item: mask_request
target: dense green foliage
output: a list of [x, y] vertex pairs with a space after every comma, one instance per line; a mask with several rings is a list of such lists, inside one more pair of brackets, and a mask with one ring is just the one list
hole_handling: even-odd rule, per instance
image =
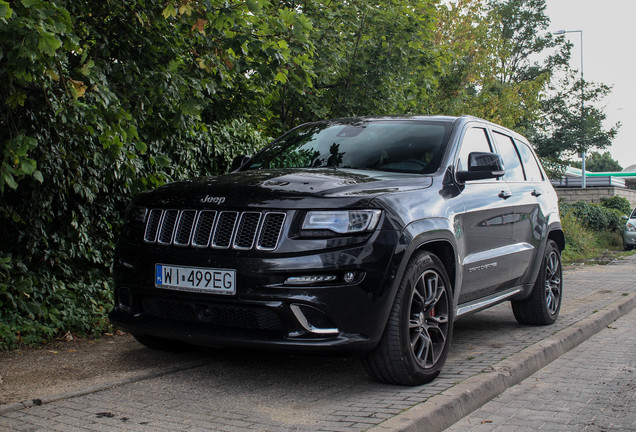
[[[177, 179], [223, 173], [234, 155], [254, 152], [272, 137], [301, 122], [318, 118], [358, 115], [418, 113], [473, 114], [525, 132], [536, 130], [543, 108], [541, 101], [553, 72], [567, 64], [570, 45], [549, 35], [544, 0], [460, 0], [447, 5], [437, 0], [379, 0], [344, 2], [270, 0], [99, 0], [0, 0], [0, 349], [23, 343], [32, 345], [68, 332], [98, 334], [108, 327], [106, 314], [111, 306], [110, 273], [113, 246], [128, 201], [133, 193]], [[547, 48], [555, 51], [540, 65], [529, 60]], [[575, 102], [563, 108], [576, 119]], [[541, 136], [543, 146], [550, 146], [549, 136]]]
[[[584, 94], [581, 93], [581, 80], [575, 80], [571, 77], [560, 82], [551, 84], [548, 96], [541, 101], [541, 109], [544, 115], [538, 119], [529, 133], [529, 137], [533, 142], [540, 157], [562, 163], [566, 163], [569, 157], [594, 148], [601, 149], [608, 147], [617, 133], [620, 124], [614, 125], [607, 130], [603, 125], [607, 115], [598, 105], [610, 92], [610, 87], [584, 81]], [[583, 113], [580, 106], [582, 97], [584, 100]]]
[[600, 255], [609, 249], [619, 249], [622, 245], [622, 236], [621, 232], [625, 222], [621, 218], [623, 212], [616, 209], [616, 205], [624, 204], [621, 200], [628, 201], [620, 197], [613, 197], [619, 199], [609, 199], [601, 205], [579, 202], [572, 204], [560, 202], [561, 221], [567, 246], [563, 252], [563, 261], [568, 262], [579, 261]]
[[622, 197], [616, 195], [609, 198], [601, 198], [601, 205], [606, 208], [610, 209], [614, 209], [618, 211], [623, 215], [629, 215], [631, 212], [631, 205], [629, 200], [623, 197]]
[[611, 206], [618, 201], [610, 200], [607, 207], [605, 203], [601, 204], [586, 203], [581, 201], [572, 204], [560, 203], [560, 211], [562, 215], [571, 214], [584, 226], [592, 230], [599, 231], [606, 230], [620, 232], [624, 225], [622, 217], [625, 213]]
[[[610, 152], [592, 152], [586, 155], [586, 171], [595, 172], [618, 172], [623, 170], [623, 167], [615, 160], [611, 156]], [[573, 162], [569, 160], [568, 164], [573, 167], [580, 168], [582, 167], [582, 163], [578, 161]]]

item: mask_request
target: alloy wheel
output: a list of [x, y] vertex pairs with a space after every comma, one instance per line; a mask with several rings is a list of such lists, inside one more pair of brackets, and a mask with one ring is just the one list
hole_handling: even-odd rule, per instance
[[426, 270], [418, 279], [412, 293], [409, 317], [409, 334], [411, 351], [420, 367], [427, 369], [434, 367], [444, 351], [448, 334], [450, 306], [448, 293], [441, 276], [435, 270]]
[[552, 250], [547, 258], [546, 265], [545, 289], [546, 303], [547, 308], [550, 314], [555, 314], [559, 307], [560, 303], [562, 279], [561, 264], [557, 251]]

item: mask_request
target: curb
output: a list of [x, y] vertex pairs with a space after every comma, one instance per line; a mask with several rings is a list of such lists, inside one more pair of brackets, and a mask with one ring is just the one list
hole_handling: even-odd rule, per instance
[[367, 430], [367, 432], [427, 432], [442, 431], [485, 404], [506, 390], [522, 381], [600, 331], [636, 307], [636, 293], [632, 293], [626, 297], [616, 301], [595, 313], [545, 339], [530, 346], [493, 366], [491, 371], [472, 376], [459, 384], [437, 395], [382, 423]]
[[80, 389], [56, 394], [40, 398], [36, 398], [20, 402], [10, 403], [11, 404], [0, 405], [0, 414], [20, 410], [71, 398], [85, 395], [109, 389], [114, 387], [154, 378], [203, 366], [208, 361], [198, 361], [179, 366], [149, 372], [133, 376], [125, 379], [117, 380]]

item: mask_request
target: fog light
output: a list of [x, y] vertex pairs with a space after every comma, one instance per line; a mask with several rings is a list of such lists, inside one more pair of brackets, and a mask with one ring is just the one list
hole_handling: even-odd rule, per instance
[[353, 283], [356, 278], [356, 274], [353, 272], [348, 272], [344, 274], [343, 278], [346, 283]]
[[317, 283], [330, 282], [334, 281], [338, 278], [333, 275], [309, 275], [305, 276], [288, 277], [284, 284], [292, 284], [290, 285], [299, 284], [310, 284]]

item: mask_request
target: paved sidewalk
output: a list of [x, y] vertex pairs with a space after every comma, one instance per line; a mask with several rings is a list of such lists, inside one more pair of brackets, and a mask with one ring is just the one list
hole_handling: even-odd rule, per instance
[[542, 327], [520, 326], [515, 320], [507, 303], [457, 321], [449, 358], [441, 375], [430, 384], [416, 387], [404, 387], [379, 384], [369, 380], [357, 359], [286, 355], [247, 351], [216, 351], [205, 356], [203, 365], [167, 372], [158, 364], [158, 373], [143, 376], [89, 389], [89, 394], [63, 395], [43, 398], [43, 404], [26, 403], [0, 406], [0, 430], [47, 431], [53, 430], [108, 431], [290, 431], [361, 431], [366, 430], [391, 431], [442, 430], [533, 373], [627, 312], [636, 305], [636, 254], [610, 265], [570, 268], [565, 273], [564, 303], [556, 325]]
[[636, 431], [636, 311], [632, 311], [602, 331], [519, 384], [511, 388], [481, 408], [450, 427], [447, 432], [466, 432], [555, 431]]

